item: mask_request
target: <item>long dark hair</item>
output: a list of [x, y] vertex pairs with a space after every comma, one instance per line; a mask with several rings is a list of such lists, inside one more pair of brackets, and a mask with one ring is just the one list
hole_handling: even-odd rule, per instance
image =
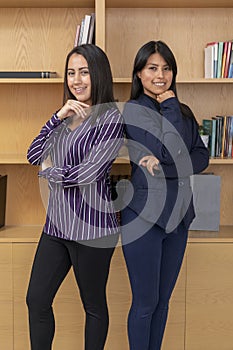
[[[177, 67], [176, 60], [173, 53], [166, 43], [162, 41], [150, 41], [143, 45], [139, 50], [136, 55], [134, 62], [134, 66], [132, 76], [131, 94], [130, 99], [137, 99], [143, 92], [143, 86], [140, 79], [137, 74], [144, 68], [150, 56], [155, 53], [159, 53], [164, 59], [173, 73], [173, 77], [172, 82], [170, 88], [178, 99], [176, 85]], [[179, 102], [180, 104], [181, 111], [184, 116], [191, 117], [195, 117], [189, 107], [184, 104]]]
[[94, 106], [98, 105], [98, 114], [109, 108], [113, 106], [114, 99], [113, 90], [113, 82], [111, 69], [109, 61], [106, 55], [102, 49], [97, 46], [93, 44], [84, 44], [79, 46], [74, 47], [68, 54], [66, 60], [65, 66], [64, 81], [64, 85], [63, 104], [69, 99], [76, 99], [69, 89], [67, 80], [68, 64], [70, 58], [73, 54], [77, 54], [81, 55], [85, 58], [87, 62], [90, 75], [91, 83], [91, 95], [92, 105]]

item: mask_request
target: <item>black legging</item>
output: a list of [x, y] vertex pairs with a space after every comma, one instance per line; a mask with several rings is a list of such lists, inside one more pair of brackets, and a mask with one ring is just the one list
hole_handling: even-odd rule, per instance
[[33, 265], [26, 301], [28, 306], [30, 331], [31, 347], [32, 350], [50, 350], [52, 347], [52, 342], [54, 337], [55, 323], [52, 306], [54, 298], [59, 287], [72, 266], [79, 289], [83, 305], [86, 313], [85, 336], [85, 350], [103, 350], [107, 335], [109, 319], [106, 298], [106, 285], [108, 277], [110, 263], [114, 250], [113, 246], [117, 243], [117, 235], [108, 238], [114, 243], [108, 248], [95, 248], [76, 242], [68, 241], [50, 236], [43, 233], [39, 242]]

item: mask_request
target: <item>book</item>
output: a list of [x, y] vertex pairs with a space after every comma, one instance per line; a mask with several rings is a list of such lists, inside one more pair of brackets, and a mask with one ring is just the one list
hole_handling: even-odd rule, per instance
[[83, 32], [84, 28], [84, 17], [81, 21], [80, 27], [79, 38], [78, 36], [78, 41], [77, 45], [81, 45], [82, 41]]
[[79, 24], [78, 24], [76, 29], [76, 33], [74, 42], [74, 46], [75, 48], [78, 44], [80, 32], [81, 25]]
[[1, 174], [0, 177], [0, 227], [3, 227], [5, 224], [5, 217], [6, 205], [6, 201], [7, 183], [7, 175], [2, 176]]
[[214, 58], [213, 77], [216, 78], [217, 78], [218, 62], [218, 42], [216, 42], [213, 44], [214, 48]]
[[88, 36], [87, 43], [91, 44], [92, 43], [96, 40], [94, 40], [95, 38], [94, 39], [95, 29], [95, 13], [92, 13], [91, 16], [90, 26]]
[[88, 42], [88, 37], [89, 31], [91, 20], [91, 15], [85, 15], [83, 29], [81, 41], [80, 45], [85, 44], [89, 43]]
[[228, 74], [228, 78], [233, 78], [233, 43], [232, 45], [231, 53], [230, 57], [229, 70]]
[[233, 156], [233, 116], [227, 116], [227, 144], [226, 155], [228, 158], [232, 158]]
[[56, 72], [44, 71], [0, 71], [0, 78], [11, 78], [15, 79], [20, 78], [42, 78], [40, 79], [49, 78], [53, 78], [57, 76]]
[[229, 69], [230, 63], [231, 54], [232, 48], [232, 43], [230, 40], [228, 43], [227, 41], [226, 58], [224, 72], [224, 78], [227, 78], [228, 76]]
[[221, 78], [224, 78], [224, 72], [226, 63], [227, 49], [227, 42], [224, 42], [223, 48], [222, 61], [221, 74]]
[[218, 65], [217, 74], [217, 78], [221, 78], [222, 64], [223, 47], [224, 43], [221, 41], [222, 42], [218, 42]]
[[204, 65], [204, 74], [205, 78], [214, 78], [214, 43], [208, 43], [205, 48], [204, 51], [205, 64]]
[[223, 127], [224, 117], [222, 116], [215, 116], [214, 119], [216, 119], [216, 140], [215, 155], [216, 157], [220, 157], [222, 152], [222, 145]]
[[223, 156], [226, 157], [231, 157], [232, 149], [232, 139], [231, 130], [232, 116], [227, 116], [226, 119], [226, 126], [225, 137], [224, 152]]
[[222, 138], [221, 153], [221, 157], [224, 157], [226, 154], [226, 150], [227, 134], [226, 136], [227, 132], [227, 117], [225, 116], [223, 117], [222, 130]]
[[210, 151], [210, 155], [211, 157], [215, 157], [216, 155], [215, 148], [216, 150], [216, 129], [217, 123], [216, 119], [212, 118], [212, 129], [211, 138]]
[[208, 143], [208, 148], [210, 155], [211, 153], [211, 144], [212, 128], [212, 120], [210, 119], [203, 119], [202, 122], [203, 127], [203, 131], [204, 135], [208, 135], [209, 136]]

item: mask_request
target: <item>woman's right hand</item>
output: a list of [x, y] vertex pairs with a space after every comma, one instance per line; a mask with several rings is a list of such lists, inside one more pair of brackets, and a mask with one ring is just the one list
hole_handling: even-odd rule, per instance
[[79, 101], [71, 99], [69, 99], [61, 109], [57, 112], [57, 116], [60, 120], [76, 115], [83, 119], [85, 119], [87, 115], [86, 111], [84, 110], [89, 107], [90, 107], [89, 105]]
[[145, 156], [139, 161], [139, 165], [143, 166], [143, 167], [147, 168], [148, 172], [153, 176], [155, 175], [154, 172], [154, 170], [159, 170], [159, 161], [156, 157], [152, 155], [147, 155], [149, 156]]

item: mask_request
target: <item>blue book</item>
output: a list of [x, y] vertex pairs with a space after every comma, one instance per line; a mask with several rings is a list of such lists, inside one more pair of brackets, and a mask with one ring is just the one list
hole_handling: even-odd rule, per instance
[[212, 131], [211, 138], [210, 151], [210, 155], [211, 157], [215, 157], [216, 155], [215, 149], [216, 147], [216, 130], [217, 120], [212, 118]]
[[217, 78], [221, 78], [222, 66], [222, 62], [223, 50], [224, 42], [219, 42], [218, 45], [218, 61], [217, 74]]
[[233, 78], [233, 46], [232, 44], [231, 54], [229, 66], [228, 78]]

